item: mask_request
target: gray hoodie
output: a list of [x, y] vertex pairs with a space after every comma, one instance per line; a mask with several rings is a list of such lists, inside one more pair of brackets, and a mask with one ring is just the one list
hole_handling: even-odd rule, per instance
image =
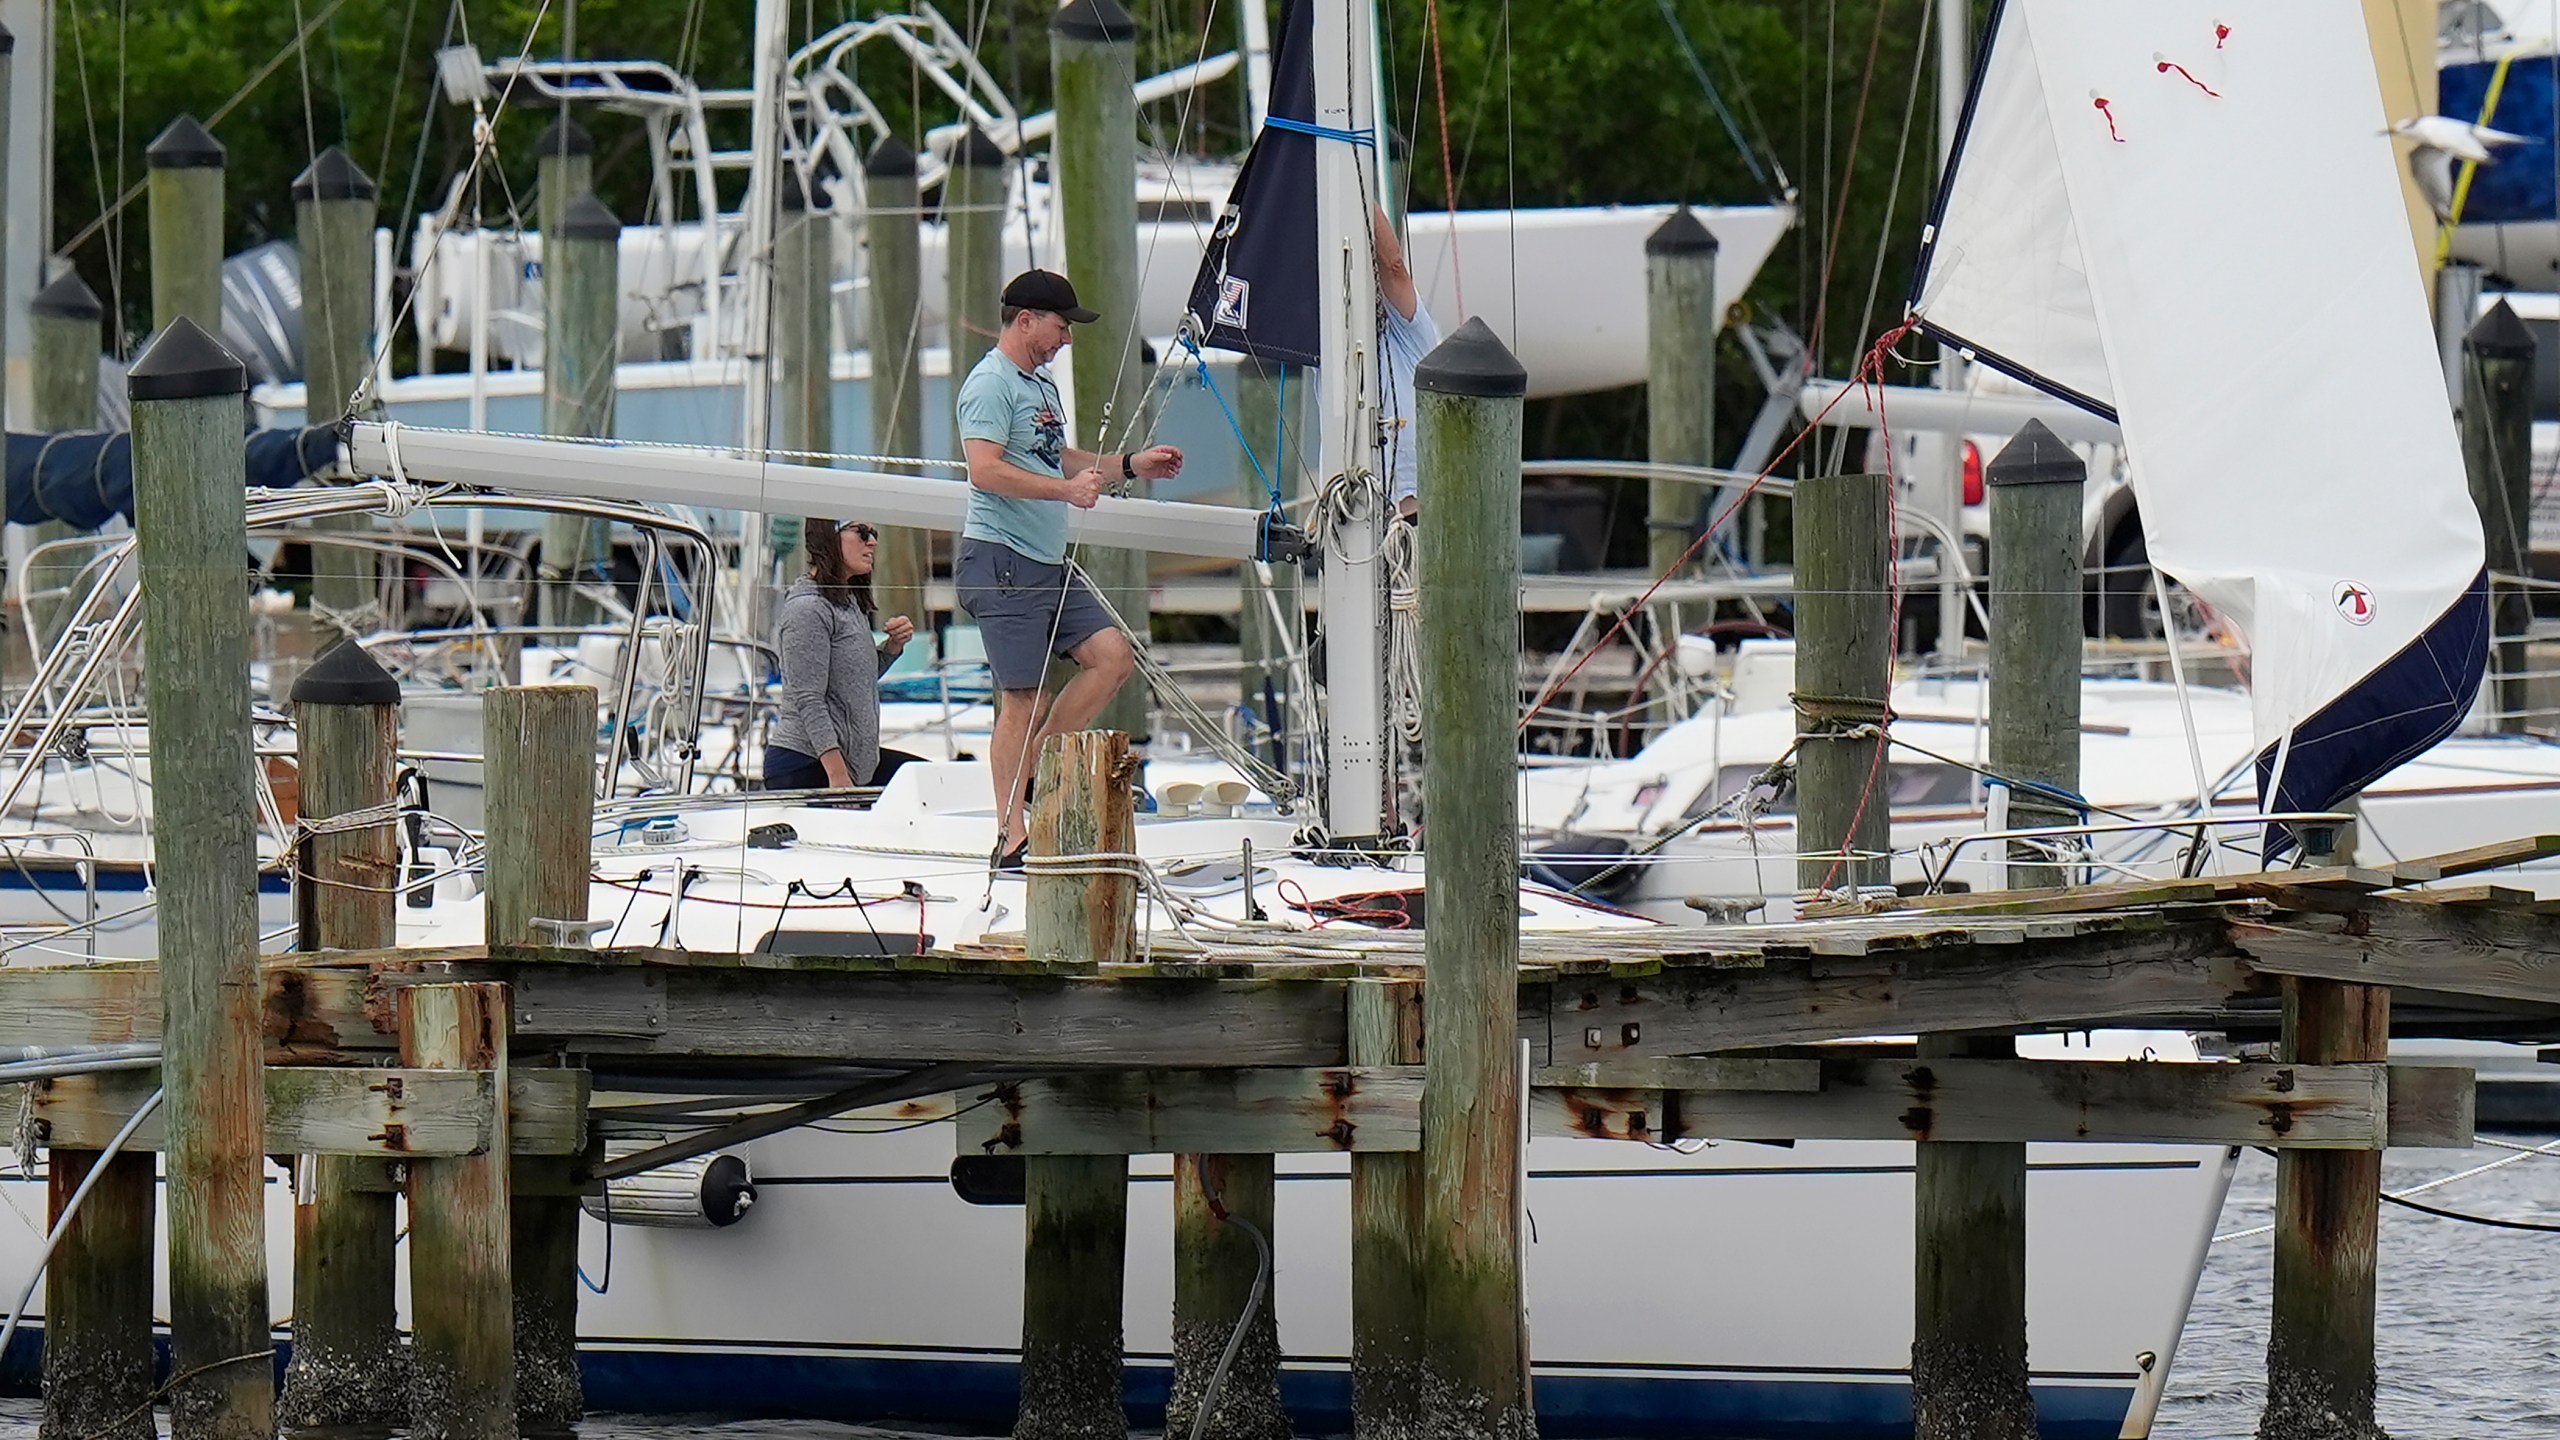
[[840, 749], [855, 784], [867, 784], [877, 766], [879, 746], [878, 676], [892, 658], [882, 653], [873, 637], [871, 619], [857, 600], [839, 606], [829, 602], [815, 580], [803, 575], [786, 590], [779, 612], [777, 645], [782, 675], [781, 701], [767, 744], [817, 758], [830, 749]]

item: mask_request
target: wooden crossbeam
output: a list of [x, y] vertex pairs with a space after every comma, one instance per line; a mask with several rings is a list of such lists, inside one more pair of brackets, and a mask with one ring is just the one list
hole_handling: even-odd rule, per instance
[[[2317, 1066], [2262, 1064], [1914, 1059], [1823, 1061], [1819, 1093], [1541, 1089], [1532, 1095], [1531, 1133], [1662, 1142], [1683, 1139], [1925, 1140], [2256, 1145], [2283, 1148], [2372, 1149], [2388, 1144], [2463, 1147], [2471, 1144], [2471, 1071], [2444, 1067], [2387, 1067], [2376, 1065]], [[2408, 1104], [2391, 1104], [2390, 1091], [2406, 1086]]]
[[964, 1108], [956, 1118], [959, 1154], [970, 1155], [1246, 1153], [1290, 1153], [1419, 1150], [1423, 1070], [1419, 1066], [1155, 1072], [1131, 1071], [1045, 1079], [995, 1086], [988, 1104]]
[[[493, 1114], [489, 1073], [405, 1068], [269, 1067], [266, 1071], [266, 1153], [418, 1158], [483, 1154], [489, 1146]], [[108, 1141], [159, 1083], [154, 1072], [131, 1070], [35, 1082], [32, 1111], [47, 1144], [60, 1148], [98, 1149]], [[583, 1150], [589, 1075], [584, 1070], [517, 1068], [508, 1075], [512, 1152], [522, 1155], [574, 1155]], [[164, 1110], [146, 1119], [126, 1147], [155, 1152], [165, 1147]]]
[[[1547, 1081], [1572, 1072], [1538, 1071], [1529, 1108], [1533, 1135], [1657, 1142], [1680, 1139], [1993, 1140], [2037, 1142], [2256, 1145], [2279, 1148], [2374, 1149], [2386, 1144], [2459, 1148], [2471, 1144], [2473, 1074], [2460, 1067], [1852, 1058], [1753, 1062], [1620, 1062], [1618, 1074], [1735, 1082], [1733, 1088], [1596, 1087]], [[1216, 1146], [1233, 1153], [1407, 1152], [1420, 1146], [1419, 1067], [1339, 1068], [1137, 1072], [1051, 1078], [995, 1087], [955, 1118], [961, 1155], [1186, 1153]]]

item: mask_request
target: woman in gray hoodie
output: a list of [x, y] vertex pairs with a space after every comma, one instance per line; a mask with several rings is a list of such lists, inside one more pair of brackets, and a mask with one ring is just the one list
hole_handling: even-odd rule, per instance
[[844, 525], [812, 518], [803, 526], [808, 572], [787, 588], [779, 610], [777, 643], [782, 679], [780, 707], [764, 749], [763, 776], [767, 790], [844, 788], [882, 784], [898, 766], [915, 757], [879, 746], [878, 678], [914, 635], [909, 617], [891, 617], [880, 628], [886, 639], [874, 641], [871, 580], [880, 533], [870, 524]]

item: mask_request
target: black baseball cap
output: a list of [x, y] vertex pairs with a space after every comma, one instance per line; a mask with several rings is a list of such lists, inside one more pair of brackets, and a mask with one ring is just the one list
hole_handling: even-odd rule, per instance
[[1043, 269], [1032, 269], [1017, 275], [1004, 287], [1000, 303], [1009, 307], [1053, 312], [1074, 323], [1088, 323], [1099, 319], [1098, 312], [1080, 306], [1073, 285], [1062, 275]]

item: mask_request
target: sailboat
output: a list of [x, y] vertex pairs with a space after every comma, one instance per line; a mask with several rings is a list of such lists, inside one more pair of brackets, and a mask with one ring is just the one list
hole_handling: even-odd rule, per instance
[[[1527, 1286], [1541, 1427], [1554, 1435], [1884, 1435], [1908, 1426], [1911, 1147], [1869, 1143], [1680, 1147], [1540, 1139], [1529, 1146]], [[760, 1189], [752, 1212], [667, 1205], [650, 1224], [610, 1210], [587, 1225], [581, 1261], [597, 1286], [580, 1319], [591, 1404], [611, 1407], [997, 1422], [1015, 1395], [1020, 1218], [1000, 1200], [954, 1184], [952, 1116], [973, 1102], [965, 1095], [753, 1142], [732, 1156]], [[1342, 844], [1390, 835], [1395, 747], [1386, 740], [1379, 394], [1370, 384], [1379, 337], [1367, 246], [1371, 205], [1351, 139], [1376, 127], [1365, 67], [1317, 59], [1366, 53], [1366, 6], [1308, 0], [1310, 125], [1316, 244], [1354, 263], [1314, 266], [1325, 406], [1320, 473], [1335, 490], [1324, 544], [1328, 745], [1322, 791], [1306, 805], [1143, 819], [1136, 846], [1158, 875], [1141, 916], [1151, 946], [1180, 947], [1186, 927], [1243, 926], [1257, 909], [1288, 927], [1395, 925], [1399, 899], [1419, 889], [1422, 855]], [[873, 953], [958, 944], [1002, 929], [1022, 908], [1021, 882], [986, 872], [995, 823], [983, 764], [908, 765], [862, 811], [810, 804], [811, 796], [691, 796], [688, 735], [661, 734], [664, 790], [602, 803], [589, 912], [598, 943]], [[2035, 1394], [2049, 1434], [2097, 1437], [2145, 1434], [2162, 1393], [2231, 1159], [2222, 1149], [2099, 1146], [2034, 1151], [2030, 1238]], [[349, 462], [417, 503], [471, 503], [480, 488], [668, 505], [719, 487], [782, 513], [859, 513], [894, 524], [956, 528], [962, 495], [945, 481], [615, 445], [434, 432], [389, 420], [350, 427]], [[1295, 1157], [1283, 1164], [1279, 1301], [1287, 1397], [1308, 1429], [1344, 1428], [1348, 1279], [1341, 1263], [1348, 1186], [1337, 1162]], [[1151, 1413], [1167, 1371], [1171, 1220], [1160, 1166], [1140, 1165], [1132, 1213], [1128, 1327], [1135, 1409]], [[1255, 509], [1116, 499], [1087, 520], [1116, 544], [1285, 564], [1268, 516]], [[400, 918], [405, 943], [465, 942], [480, 934], [480, 894], [465, 843], [413, 850], [437, 876]], [[2026, 1049], [2046, 1057], [2194, 1059], [2184, 1034], [2036, 1038]], [[1528, 931], [1650, 924], [1545, 887], [1523, 888]], [[22, 1264], [33, 1243], [0, 1221], [0, 1257]], [[663, 633], [690, 646], [714, 621], [700, 613]], [[280, 1186], [269, 1241], [281, 1254], [291, 1229]], [[607, 1143], [636, 1141], [641, 1126], [606, 1127]]]

